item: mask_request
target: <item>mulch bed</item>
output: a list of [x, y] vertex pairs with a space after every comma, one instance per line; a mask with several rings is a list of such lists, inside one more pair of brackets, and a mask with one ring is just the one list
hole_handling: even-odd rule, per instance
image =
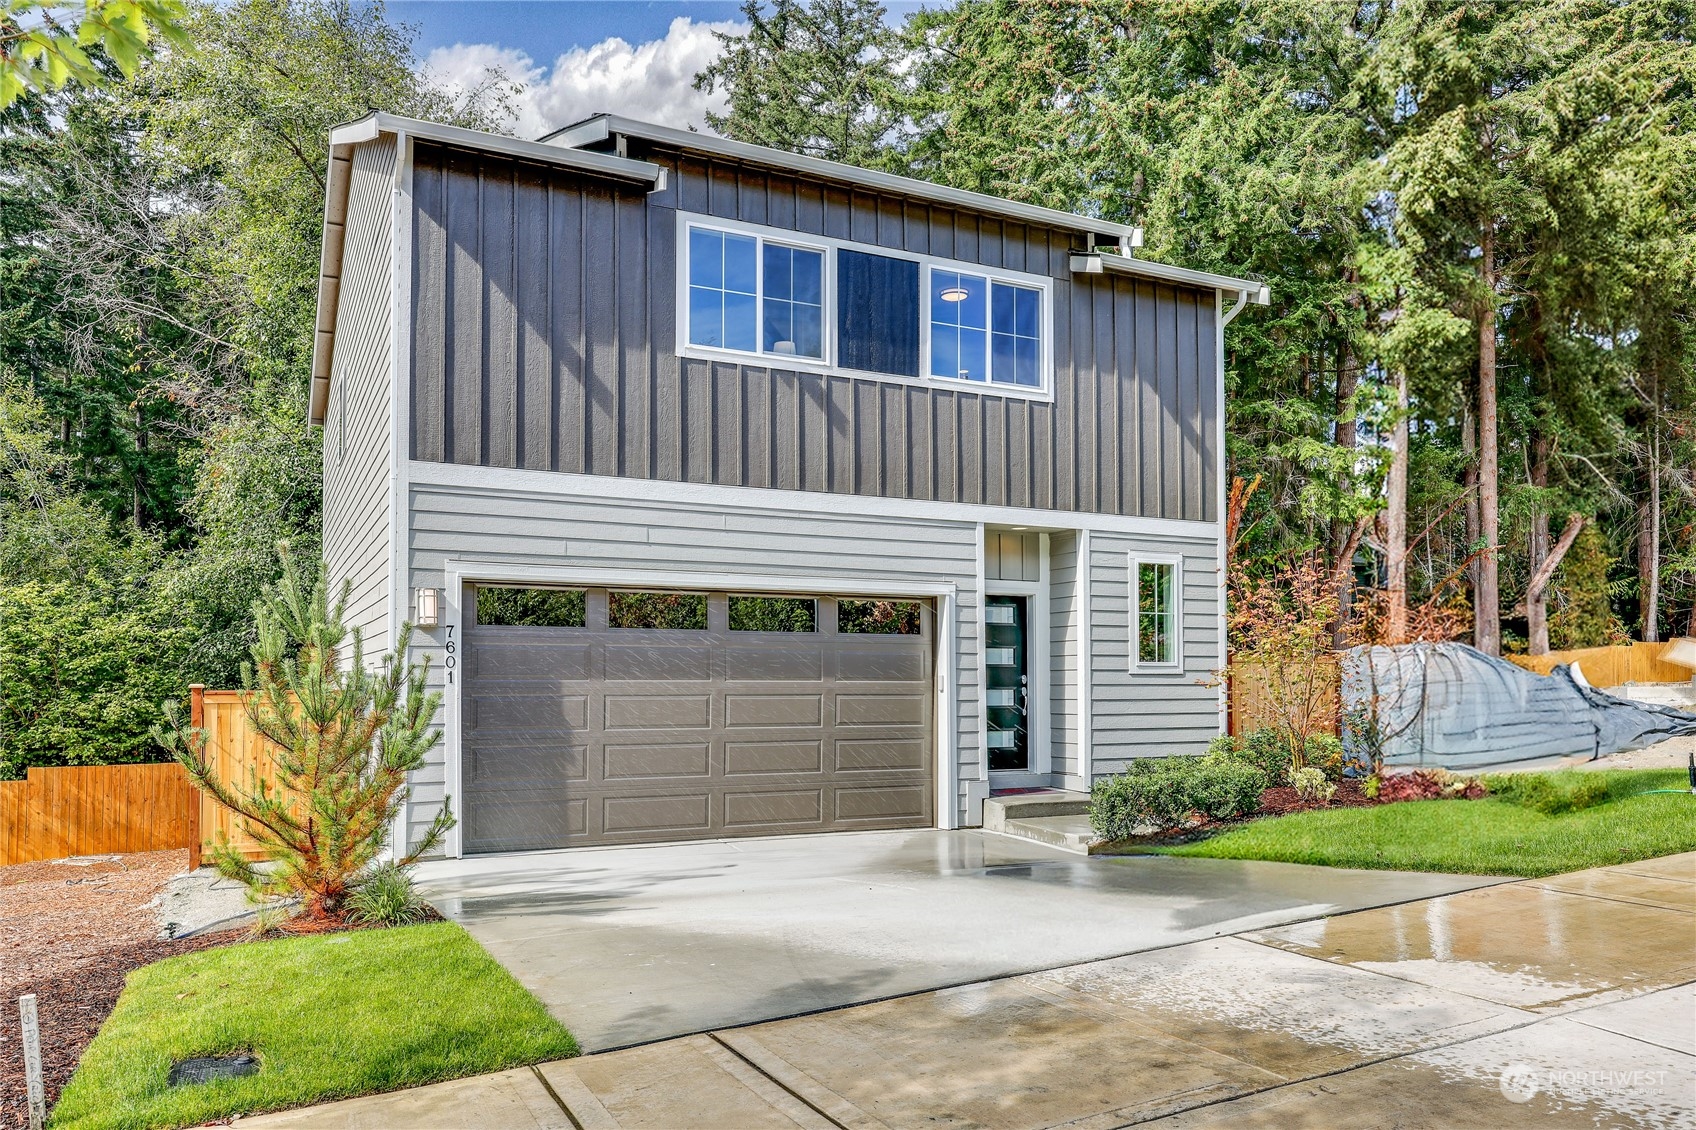
[[1241, 817], [1223, 820], [1202, 819], [1180, 830], [1118, 841], [1106, 845], [1103, 854], [1115, 854], [1121, 851], [1133, 853], [1143, 848], [1177, 846], [1209, 838], [1253, 820], [1292, 813], [1350, 807], [1370, 807], [1386, 802], [1365, 796], [1360, 780], [1347, 778], [1338, 783], [1337, 791], [1329, 801], [1307, 801], [1300, 798], [1293, 787], [1269, 788], [1262, 793], [1260, 807], [1254, 812]]
[[89, 1043], [112, 1010], [131, 970], [169, 956], [243, 940], [245, 933], [239, 930], [191, 938], [160, 939], [157, 915], [148, 905], [170, 878], [189, 869], [186, 851], [169, 851], [23, 864], [0, 868], [0, 1081], [0, 1127], [27, 1126], [27, 1100], [24, 1092], [22, 1046], [16, 1003], [18, 996], [35, 993], [40, 1021], [44, 1080], [50, 1109]]
[[1330, 808], [1374, 806], [1381, 803], [1378, 799], [1366, 797], [1359, 779], [1346, 778], [1338, 783], [1337, 791], [1330, 801], [1305, 801], [1300, 798], [1293, 787], [1279, 787], [1266, 790], [1262, 795], [1260, 808], [1250, 817], [1284, 815], [1297, 812], [1320, 810]]

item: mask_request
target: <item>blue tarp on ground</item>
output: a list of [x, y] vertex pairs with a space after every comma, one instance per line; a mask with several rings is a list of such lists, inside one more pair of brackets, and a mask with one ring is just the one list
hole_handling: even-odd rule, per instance
[[[1538, 675], [1457, 642], [1394, 647], [1372, 646], [1352, 648], [1342, 663], [1344, 709], [1353, 720], [1375, 711], [1387, 766], [1462, 769], [1556, 757], [1595, 756], [1648, 746], [1671, 736], [1696, 735], [1696, 714], [1617, 698], [1575, 681], [1568, 666], [1558, 666], [1550, 676]], [[1361, 747], [1358, 733], [1347, 737], [1352, 751]]]

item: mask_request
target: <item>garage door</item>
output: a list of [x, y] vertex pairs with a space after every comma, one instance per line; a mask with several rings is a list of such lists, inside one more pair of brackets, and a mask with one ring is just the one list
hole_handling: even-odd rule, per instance
[[476, 624], [467, 627], [460, 809], [466, 853], [773, 834], [929, 826], [933, 810], [933, 612], [925, 602], [699, 593], [626, 593], [604, 590], [479, 589]]

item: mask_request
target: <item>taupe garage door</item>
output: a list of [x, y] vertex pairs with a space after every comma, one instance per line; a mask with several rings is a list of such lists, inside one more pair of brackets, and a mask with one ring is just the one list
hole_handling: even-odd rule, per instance
[[479, 622], [467, 628], [462, 753], [464, 851], [477, 852], [839, 830], [920, 827], [933, 823], [933, 611], [923, 602], [755, 596], [484, 589], [477, 593]]

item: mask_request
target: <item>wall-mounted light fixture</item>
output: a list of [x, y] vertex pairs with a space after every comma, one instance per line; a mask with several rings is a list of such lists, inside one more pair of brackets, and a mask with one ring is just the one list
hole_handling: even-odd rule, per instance
[[440, 590], [433, 588], [417, 588], [415, 592], [414, 617], [415, 626], [426, 628], [436, 628], [440, 621]]

